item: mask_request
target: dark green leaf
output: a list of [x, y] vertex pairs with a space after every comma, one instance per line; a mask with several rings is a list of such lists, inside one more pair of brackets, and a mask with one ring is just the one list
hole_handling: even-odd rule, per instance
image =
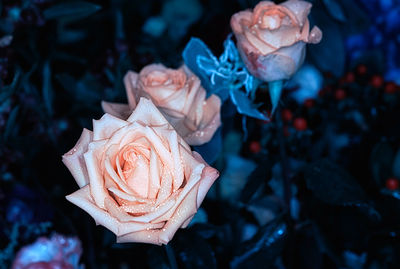
[[70, 21], [75, 21], [84, 18], [93, 14], [102, 8], [100, 6], [92, 3], [81, 1], [76, 2], [67, 2], [56, 5], [44, 10], [43, 14], [46, 19], [67, 19]]
[[329, 18], [328, 14], [321, 9], [317, 9], [312, 13], [312, 17], [313, 24], [317, 25], [322, 30], [323, 34], [322, 39], [320, 43], [315, 45], [309, 45], [308, 48], [309, 53], [314, 63], [323, 71], [328, 71], [337, 76], [342, 75], [345, 65], [345, 53], [344, 40], [339, 25]]
[[16, 106], [16, 107], [11, 110], [13, 111], [11, 111], [5, 127], [4, 136], [4, 140], [7, 140], [10, 136], [11, 135], [14, 128], [15, 124], [19, 109], [19, 106]]
[[264, 268], [271, 268], [276, 258], [282, 251], [284, 246], [284, 242], [287, 234], [287, 225], [279, 220], [275, 220], [260, 228], [257, 234], [250, 240], [244, 243], [237, 251], [237, 253], [231, 263], [231, 268], [235, 269], [242, 268], [260, 268], [260, 264]]
[[52, 104], [53, 100], [53, 95], [51, 83], [51, 71], [49, 62], [47, 62], [44, 64], [43, 71], [43, 83], [42, 92], [45, 105], [47, 111], [50, 116], [53, 112]]
[[240, 200], [244, 203], [246, 203], [250, 201], [253, 196], [259, 189], [259, 188], [271, 178], [271, 162], [267, 160], [265, 160], [253, 171], [247, 179], [246, 183], [241, 193], [241, 195]]
[[366, 195], [361, 187], [347, 172], [337, 165], [327, 160], [320, 160], [311, 164], [306, 168], [305, 175], [307, 186], [317, 198], [329, 204], [338, 205], [351, 205], [366, 204]]
[[392, 166], [394, 158], [395, 153], [391, 145], [385, 142], [382, 142], [375, 145], [371, 153], [370, 158], [370, 164], [372, 175], [375, 181], [378, 186], [383, 186], [386, 179], [390, 177], [392, 172]]
[[182, 230], [174, 236], [174, 240], [170, 243], [172, 248], [178, 264], [178, 268], [205, 268], [210, 269], [217, 268], [216, 263], [215, 256], [213, 251], [207, 242], [207, 241], [192, 231], [190, 230]]

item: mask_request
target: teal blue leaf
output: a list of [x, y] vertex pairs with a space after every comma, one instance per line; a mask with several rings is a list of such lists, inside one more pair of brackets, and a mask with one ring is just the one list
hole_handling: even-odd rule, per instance
[[269, 82], [269, 92], [272, 105], [272, 110], [271, 114], [273, 114], [277, 107], [279, 102], [280, 98], [282, 92], [283, 84], [282, 80], [277, 81]]
[[232, 89], [230, 92], [231, 99], [232, 101], [235, 105], [239, 113], [247, 116], [262, 120], [268, 120], [268, 118], [263, 114], [257, 110], [254, 106], [251, 100], [242, 92], [237, 89]]
[[184, 50], [182, 54], [183, 59], [187, 67], [196, 75], [201, 79], [202, 85], [208, 92], [213, 88], [207, 76], [200, 67], [200, 63], [211, 67], [216, 68], [212, 65], [219, 62], [217, 60], [205, 43], [198, 38], [191, 38]]
[[69, 21], [75, 21], [84, 18], [93, 14], [102, 8], [100, 6], [92, 3], [81, 1], [76, 2], [67, 2], [56, 5], [44, 10], [43, 14], [46, 19], [66, 19]]

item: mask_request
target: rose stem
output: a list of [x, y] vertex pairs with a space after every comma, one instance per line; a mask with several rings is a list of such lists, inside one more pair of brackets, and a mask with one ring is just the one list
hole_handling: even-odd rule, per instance
[[285, 204], [286, 204], [289, 215], [290, 217], [290, 211], [291, 211], [290, 207], [291, 195], [291, 184], [290, 179], [288, 174], [289, 170], [289, 165], [287, 160], [285, 142], [283, 123], [283, 120], [282, 120], [280, 108], [278, 106], [276, 116], [276, 120], [278, 132], [278, 138], [280, 154], [281, 162], [281, 169], [284, 187], [284, 196]]
[[172, 248], [172, 247], [167, 244], [167, 245], [163, 246], [165, 247], [165, 250], [167, 254], [168, 259], [172, 269], [178, 269], [178, 268], [174, 252]]
[[[293, 227], [291, 217], [291, 181], [289, 177], [289, 168], [290, 170], [289, 164], [287, 160], [285, 142], [284, 129], [280, 106], [277, 106], [276, 121], [278, 132], [278, 137], [280, 154], [281, 162], [281, 169], [284, 187], [284, 198], [287, 210], [288, 210], [289, 233], [288, 244], [289, 257], [293, 257], [294, 248], [293, 239], [290, 235], [293, 231]], [[291, 258], [288, 265], [288, 268], [293, 268], [293, 263]]]

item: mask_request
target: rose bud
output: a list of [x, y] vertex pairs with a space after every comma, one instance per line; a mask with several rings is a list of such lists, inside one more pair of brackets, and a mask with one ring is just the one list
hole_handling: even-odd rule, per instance
[[190, 145], [200, 145], [209, 142], [220, 125], [220, 114], [221, 100], [216, 95], [212, 95], [206, 100], [206, 91], [201, 85], [200, 79], [192, 73], [184, 66], [176, 70], [167, 68], [160, 64], [151, 64], [142, 69], [140, 74], [130, 71], [126, 74], [124, 81], [128, 99], [128, 105], [102, 102], [103, 111], [119, 118], [126, 119], [136, 106], [137, 100], [141, 97], [149, 97], [182, 138]]
[[237, 40], [238, 49], [245, 64], [250, 73], [261, 80], [269, 82], [279, 80], [288, 79], [297, 71], [304, 61], [305, 55], [305, 47], [306, 43], [319, 43], [322, 37], [322, 31], [317, 27], [313, 27], [310, 33], [310, 24], [307, 17], [312, 6], [309, 2], [297, 0], [290, 0], [277, 5], [270, 1], [263, 1], [257, 4], [253, 11], [248, 10], [239, 12], [233, 15], [231, 19], [231, 26]]
[[219, 174], [217, 170], [207, 165], [200, 155], [196, 152], [192, 152], [189, 146], [177, 133], [151, 101], [145, 98], [141, 98], [132, 114], [125, 120], [119, 119], [109, 114], [105, 114], [100, 120], [93, 121], [93, 132], [85, 129], [75, 147], [63, 156], [63, 161], [74, 177], [80, 189], [65, 198], [83, 209], [95, 219], [96, 223], [104, 226], [116, 234], [118, 242], [140, 242], [156, 244], [167, 244], [172, 238], [178, 228], [187, 226], [199, 207], [209, 189]]

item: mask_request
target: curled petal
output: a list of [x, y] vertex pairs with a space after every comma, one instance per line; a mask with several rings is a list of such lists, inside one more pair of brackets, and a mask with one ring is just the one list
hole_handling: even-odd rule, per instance
[[67, 200], [76, 205], [84, 210], [93, 217], [97, 224], [101, 225], [105, 227], [110, 230], [118, 236], [130, 233], [144, 230], [149, 229], [158, 229], [162, 227], [162, 224], [143, 223], [133, 222], [121, 222], [113, 216], [111, 216], [109, 212], [99, 208], [94, 202], [91, 196], [89, 185], [86, 186], [67, 196], [66, 195]]
[[131, 110], [135, 109], [138, 100], [137, 99], [135, 96], [135, 94], [138, 82], [138, 75], [137, 73], [132, 71], [128, 71], [124, 78], [124, 83], [126, 92], [128, 99], [128, 103], [129, 107]]
[[312, 5], [311, 3], [305, 1], [297, 0], [290, 0], [285, 2], [284, 2], [280, 5], [284, 6], [290, 10], [296, 17], [301, 27], [302, 26], [303, 26], [308, 19], [307, 18], [307, 17], [310, 12]]
[[322, 38], [322, 31], [316, 26], [315, 25], [312, 29], [308, 38], [308, 42], [314, 44], [316, 44], [320, 42]]
[[131, 115], [131, 116], [126, 120], [130, 122], [134, 122], [138, 121], [150, 126], [154, 126], [168, 124], [167, 120], [165, 118], [149, 99], [144, 98], [140, 98], [139, 102], [136, 109], [135, 109]]
[[99, 120], [93, 120], [93, 140], [95, 141], [109, 138], [115, 131], [129, 124], [125, 121], [120, 119], [109, 114], [104, 114], [104, 116]]
[[93, 133], [85, 128], [82, 133], [80, 138], [77, 143], [70, 151], [63, 155], [62, 159], [63, 163], [67, 166], [77, 183], [79, 187], [83, 187], [89, 182], [88, 178], [88, 174], [85, 162], [83, 158], [83, 154], [88, 150], [88, 144], [92, 141], [93, 137]]

